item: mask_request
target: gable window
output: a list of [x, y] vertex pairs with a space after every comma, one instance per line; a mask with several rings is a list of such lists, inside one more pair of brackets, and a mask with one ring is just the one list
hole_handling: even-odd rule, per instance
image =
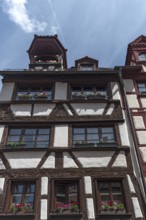
[[98, 213], [107, 213], [111, 211], [113, 211], [113, 214], [124, 213], [126, 213], [126, 207], [125, 203], [124, 194], [123, 188], [122, 181], [116, 180], [111, 180], [107, 181], [96, 181], [97, 195], [97, 199], [98, 203], [97, 205], [98, 209]]
[[45, 100], [43, 99], [47, 100], [51, 100], [52, 98], [52, 88], [50, 87], [45, 86], [41, 86], [37, 85], [39, 86], [19, 86], [17, 90], [16, 99], [17, 100]]
[[140, 53], [139, 56], [139, 60], [142, 61], [146, 61], [146, 52], [144, 53]]
[[98, 146], [102, 144], [106, 145], [107, 146], [114, 146], [115, 140], [114, 130], [113, 127], [81, 127], [77, 128], [73, 128], [73, 142], [74, 146]]
[[137, 82], [138, 89], [140, 94], [146, 94], [146, 82], [139, 82], [138, 84]]
[[11, 195], [10, 202], [9, 211], [12, 212], [16, 213], [22, 211], [26, 213], [29, 212], [33, 212], [34, 208], [35, 196], [35, 182], [31, 182], [27, 181], [25, 182], [20, 181], [16, 182], [12, 182], [11, 187]]
[[50, 128], [10, 128], [9, 131], [7, 141], [7, 146], [14, 147], [21, 147], [34, 148], [47, 148], [49, 145], [50, 132]]
[[93, 64], [80, 64], [80, 70], [85, 71], [90, 71], [94, 70], [94, 68]]
[[79, 185], [78, 181], [68, 180], [56, 180], [58, 181], [54, 181], [54, 194], [53, 209], [53, 213], [68, 214], [79, 213]]
[[93, 85], [89, 86], [72, 86], [72, 90], [71, 95], [72, 99], [106, 99], [107, 97], [107, 90], [105, 86], [96, 86]]

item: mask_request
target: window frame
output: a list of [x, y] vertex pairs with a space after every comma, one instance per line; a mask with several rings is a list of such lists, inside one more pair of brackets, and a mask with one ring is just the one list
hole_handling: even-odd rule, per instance
[[[56, 185], [66, 185], [66, 187], [77, 184], [77, 202], [76, 200], [77, 204], [78, 202], [79, 212], [75, 214], [80, 214], [81, 212], [81, 198], [80, 198], [81, 196], [80, 181], [81, 180], [77, 179], [71, 178], [73, 179], [68, 178], [66, 179], [52, 179], [51, 184], [50, 192], [51, 196], [49, 203], [50, 201], [50, 214], [54, 213], [52, 214], [54, 215], [56, 213], [55, 208], [57, 207], [55, 206], [57, 202], [56, 199]], [[60, 216], [64, 214], [65, 213], [60, 213], [59, 212]], [[68, 213], [71, 215], [74, 213]], [[65, 201], [68, 202], [68, 200]]]
[[144, 62], [146, 61], [146, 52], [142, 52], [140, 53], [139, 53], [138, 57], [139, 61]]
[[[95, 202], [96, 206], [97, 214], [101, 214], [101, 207], [103, 200], [101, 199], [101, 195], [99, 187], [99, 183], [104, 183], [110, 185], [109, 190], [109, 196], [112, 200], [111, 199], [112, 204], [114, 202], [113, 195], [112, 191], [111, 186], [112, 183], [117, 182], [120, 184], [120, 188], [121, 190], [119, 194], [119, 196], [120, 194], [122, 198], [121, 202], [124, 204], [125, 210], [124, 208], [125, 212], [124, 214], [128, 214], [128, 208], [126, 198], [126, 194], [124, 186], [123, 178], [105, 179], [101, 179], [103, 178], [97, 179], [96, 177], [95, 182], [95, 196], [96, 204]], [[118, 215], [119, 214], [115, 212], [112, 214], [116, 215], [114, 214]], [[110, 214], [109, 212], [108, 214]]]
[[77, 99], [83, 99], [87, 100], [88, 98], [88, 100], [93, 99], [107, 99], [108, 97], [108, 90], [107, 85], [102, 85], [88, 84], [90, 85], [83, 84], [85, 85], [81, 84], [72, 84], [71, 87], [70, 98], [74, 100]]
[[[11, 212], [10, 209], [10, 207], [12, 203], [17, 204], [26, 204], [22, 202], [22, 199], [20, 203], [16, 203], [12, 202], [13, 193], [12, 192], [13, 189], [15, 184], [18, 185], [20, 184], [21, 186], [22, 184], [25, 185], [25, 189], [26, 189], [26, 185], [32, 184], [33, 186], [34, 184], [34, 192], [30, 194], [33, 194], [32, 210], [33, 211], [27, 212], [30, 213], [34, 213], [35, 211], [36, 201], [37, 187], [37, 183], [35, 179], [27, 180], [29, 179], [24, 180], [20, 179], [14, 180], [15, 179], [11, 179], [9, 182], [7, 190], [7, 198], [6, 196], [7, 200], [6, 198], [7, 203], [6, 204], [5, 209], [7, 212]], [[23, 194], [22, 198], [24, 198], [27, 193], [25, 190], [25, 194], [23, 190], [22, 196]]]
[[[50, 84], [46, 85], [47, 84], [37, 84], [33, 85], [31, 84], [27, 84], [21, 85], [23, 84], [20, 84], [16, 85], [15, 91], [13, 97], [14, 100], [17, 101], [22, 101], [20, 100], [27, 101], [37, 101], [44, 100], [49, 101], [53, 100], [54, 94], [54, 86]], [[28, 95], [28, 97], [18, 97], [18, 95], [19, 93], [23, 95], [23, 93], [26, 95]], [[22, 88], [22, 93], [21, 91]], [[36, 88], [36, 93], [35, 91]], [[48, 93], [48, 98], [47, 96]]]
[[[139, 94], [142, 95], [146, 95], [146, 81], [140, 81], [136, 83], [137, 85], [137, 89]], [[143, 89], [144, 87], [144, 91], [141, 91], [140, 86], [138, 85], [143, 84], [144, 85]]]
[[[17, 146], [20, 150], [20, 148], [35, 149], [45, 149], [49, 148], [50, 144], [51, 136], [51, 126], [46, 127], [38, 126], [34, 127], [30, 126], [26, 127], [16, 127], [12, 126], [7, 128], [7, 132], [5, 142], [5, 149], [10, 148], [17, 149]], [[24, 139], [27, 135], [28, 139], [30, 135], [31, 136], [34, 135], [34, 140], [32, 141], [25, 141], [29, 143], [33, 142], [32, 143], [32, 145], [30, 145], [30, 146], [26, 144]], [[16, 134], [15, 136], [15, 133], [11, 135], [10, 135], [10, 131], [14, 130], [18, 130], [16, 129], [20, 130], [20, 134]], [[31, 129], [35, 131], [35, 134], [25, 134], [26, 129], [27, 130], [31, 130]], [[48, 135], [48, 140], [38, 140], [39, 135], [47, 137]], [[15, 137], [20, 139], [17, 141], [9, 141], [9, 139], [11, 137]], [[39, 133], [41, 129], [48, 130], [48, 134]], [[41, 141], [42, 143], [44, 142], [48, 143], [47, 147], [41, 147]], [[38, 148], [37, 144], [40, 143], [40, 145]]]
[[[73, 126], [72, 129], [72, 146], [75, 147], [116, 147], [117, 145], [117, 138], [115, 126], [111, 126], [107, 125], [103, 126], [99, 125], [100, 126]], [[93, 140], [88, 139], [88, 135], [92, 134], [91, 133], [87, 133], [88, 129], [93, 129], [91, 128], [96, 129], [98, 129], [96, 130], [100, 132], [98, 132], [93, 134], [98, 136], [96, 137], [100, 137], [96, 139], [100, 142], [94, 142], [96, 143], [90, 142]], [[82, 133], [84, 136], [84, 140], [75, 139], [74, 136], [75, 135], [74, 130], [76, 129], [84, 129], [84, 133]], [[112, 134], [113, 138], [113, 141], [104, 140], [102, 136], [104, 134]], [[112, 127], [113, 132], [111, 133], [102, 133], [102, 129], [104, 129], [105, 128], [109, 128], [111, 129]], [[76, 143], [77, 142], [79, 143]]]

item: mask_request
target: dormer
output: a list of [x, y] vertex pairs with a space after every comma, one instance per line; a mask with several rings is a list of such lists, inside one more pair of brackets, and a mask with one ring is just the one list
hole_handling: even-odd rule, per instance
[[30, 61], [29, 68], [31, 69], [47, 71], [49, 70], [51, 71], [56, 70], [62, 70], [66, 68], [67, 68], [66, 51], [68, 50], [66, 50], [58, 39], [57, 35], [51, 36], [40, 36], [34, 35], [34, 38], [28, 51]]
[[146, 67], [146, 36], [140, 35], [142, 36], [140, 36], [135, 40], [128, 45], [126, 60], [125, 65], [135, 66], [138, 65], [145, 65]]
[[76, 69], [80, 70], [81, 71], [95, 71], [98, 67], [98, 60], [96, 60], [87, 56], [84, 57], [75, 61], [75, 65]]

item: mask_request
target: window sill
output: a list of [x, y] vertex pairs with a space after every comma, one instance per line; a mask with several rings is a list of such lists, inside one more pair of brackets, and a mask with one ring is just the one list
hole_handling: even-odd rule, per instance
[[64, 214], [56, 213], [53, 213], [49, 214], [49, 219], [59, 220], [57, 219], [62, 220], [66, 220], [64, 219], [69, 220], [74, 220], [75, 219], [80, 220], [82, 217], [82, 213], [74, 213], [66, 214], [68, 213]]
[[118, 146], [117, 143], [99, 143], [95, 144], [91, 143], [85, 143], [81, 144], [74, 144], [74, 148], [89, 148], [87, 147], [92, 148], [90, 147], [95, 148], [113, 148], [114, 146], [114, 148]]
[[23, 212], [19, 213], [21, 212], [16, 213], [11, 212], [3, 214], [1, 212], [0, 216], [23, 216], [21, 215], [30, 216], [34, 216], [35, 214], [31, 212]]
[[99, 220], [106, 219], [114, 219], [118, 220], [117, 219], [121, 220], [125, 219], [124, 220], [128, 219], [126, 220], [130, 220], [131, 218], [131, 213], [117, 213], [113, 212], [115, 213], [109, 212], [105, 212], [107, 213], [100, 213], [97, 215], [97, 219], [101, 219]]
[[49, 148], [49, 146], [44, 148], [38, 148], [34, 147], [36, 148], [21, 147], [10, 147], [4, 146], [6, 147], [2, 147], [2, 150], [5, 152], [22, 151], [47, 151]]

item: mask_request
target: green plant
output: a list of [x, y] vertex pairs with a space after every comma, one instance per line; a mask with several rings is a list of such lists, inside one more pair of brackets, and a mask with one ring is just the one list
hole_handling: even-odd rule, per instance
[[32, 204], [28, 203], [16, 203], [18, 204], [14, 203], [11, 203], [10, 206], [9, 211], [15, 213], [22, 211], [25, 212], [33, 212], [33, 209]]
[[125, 207], [123, 203], [119, 201], [117, 202], [118, 201], [111, 202], [113, 201], [105, 201], [107, 202], [102, 202], [101, 209], [102, 210], [119, 210], [117, 209], [124, 210], [125, 208]]

